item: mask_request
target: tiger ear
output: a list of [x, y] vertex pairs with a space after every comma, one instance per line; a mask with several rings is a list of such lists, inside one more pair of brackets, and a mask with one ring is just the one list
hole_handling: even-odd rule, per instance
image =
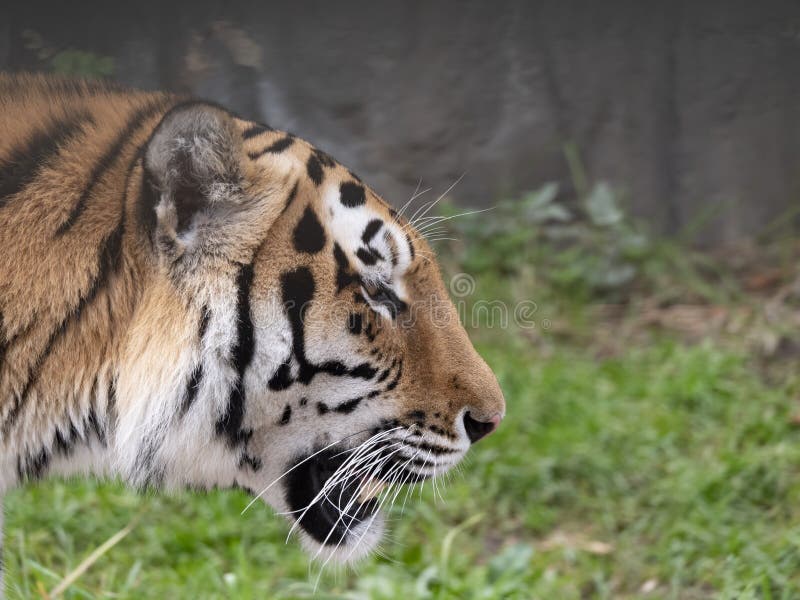
[[153, 133], [144, 153], [144, 191], [152, 197], [145, 210], [151, 211], [146, 220], [155, 228], [154, 238], [160, 248], [178, 256], [193, 246], [202, 244], [202, 232], [218, 225], [217, 221], [243, 200], [241, 167], [242, 141], [235, 127], [233, 117], [224, 110], [205, 103], [192, 103], [175, 107], [164, 117]]

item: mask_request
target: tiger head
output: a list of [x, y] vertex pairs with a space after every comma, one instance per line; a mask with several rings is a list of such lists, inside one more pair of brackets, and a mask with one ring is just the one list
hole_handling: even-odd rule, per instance
[[117, 385], [120, 400], [117, 439], [126, 476], [135, 482], [200, 487], [239, 485], [287, 516], [310, 552], [340, 561], [361, 557], [377, 544], [383, 528], [378, 491], [385, 485], [411, 483], [442, 474], [458, 463], [472, 444], [491, 432], [505, 415], [504, 398], [493, 373], [472, 346], [446, 290], [432, 251], [424, 238], [355, 175], [331, 157], [294, 136], [239, 119], [212, 105], [193, 103], [172, 109], [155, 129], [142, 155], [140, 190], [139, 223], [152, 253], [154, 266], [128, 337]]

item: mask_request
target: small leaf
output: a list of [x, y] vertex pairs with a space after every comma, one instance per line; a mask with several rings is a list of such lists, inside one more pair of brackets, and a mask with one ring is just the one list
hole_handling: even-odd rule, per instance
[[528, 221], [538, 224], [550, 221], [558, 221], [562, 222], [569, 221], [572, 217], [570, 211], [560, 204], [554, 202], [558, 192], [559, 188], [557, 183], [552, 182], [546, 184], [536, 191], [528, 194], [522, 201], [522, 205], [524, 213]]
[[591, 277], [592, 283], [598, 287], [605, 288], [616, 288], [630, 282], [636, 276], [636, 270], [632, 265], [626, 264], [616, 265], [612, 264], [608, 264], [596, 271]]
[[523, 203], [530, 207], [542, 207], [553, 202], [557, 195], [559, 188], [558, 182], [550, 182], [545, 184], [537, 190], [532, 192], [529, 192], [523, 200]]
[[592, 223], [598, 226], [609, 226], [621, 222], [624, 216], [622, 211], [619, 208], [616, 199], [612, 190], [608, 184], [602, 182], [595, 185], [585, 201], [585, 207]]
[[534, 550], [530, 545], [524, 544], [517, 544], [507, 547], [498, 555], [493, 558], [489, 565], [489, 576], [490, 580], [495, 581], [504, 575], [522, 573], [526, 571], [534, 554]]

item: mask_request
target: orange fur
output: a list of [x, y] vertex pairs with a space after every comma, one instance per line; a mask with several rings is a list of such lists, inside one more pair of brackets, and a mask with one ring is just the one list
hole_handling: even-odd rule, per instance
[[[244, 484], [261, 488], [259, 470], [278, 444], [298, 441], [283, 428], [291, 420], [313, 447], [390, 421], [452, 444], [452, 452], [464, 452], [466, 420], [496, 424], [506, 410], [495, 376], [473, 348], [450, 301], [430, 247], [413, 228], [349, 170], [304, 141], [236, 117], [221, 108], [160, 93], [144, 93], [98, 84], [35, 76], [0, 76], [0, 295], [0, 489], [46, 474], [53, 459], [68, 461], [76, 444], [105, 456], [99, 470], [119, 474], [136, 484], [160, 484], [165, 477], [186, 485]], [[287, 297], [310, 300], [299, 329]], [[196, 393], [204, 397], [203, 409], [185, 418]]]

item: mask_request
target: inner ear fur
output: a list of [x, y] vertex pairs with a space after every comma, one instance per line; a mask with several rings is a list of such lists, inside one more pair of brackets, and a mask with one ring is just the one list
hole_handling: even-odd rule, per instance
[[157, 219], [164, 230], [178, 236], [190, 227], [196, 214], [215, 205], [236, 203], [241, 195], [241, 170], [242, 140], [235, 127], [233, 117], [223, 109], [204, 103], [191, 103], [171, 109], [156, 128], [146, 148], [144, 164], [148, 182], [158, 196]]

